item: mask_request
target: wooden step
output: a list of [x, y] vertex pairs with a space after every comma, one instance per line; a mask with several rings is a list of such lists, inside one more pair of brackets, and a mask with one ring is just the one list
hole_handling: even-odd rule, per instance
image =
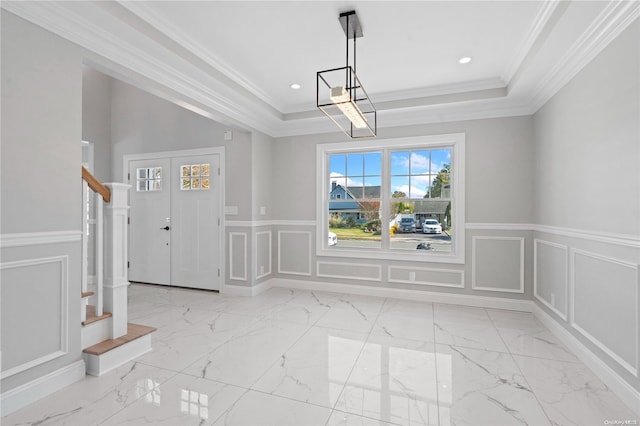
[[81, 294], [81, 298], [85, 298], [93, 296], [95, 293], [91, 291], [87, 291], [89, 292], [82, 292]]
[[83, 322], [82, 320], [82, 325], [87, 325], [100, 320], [107, 318], [112, 317], [112, 314], [108, 312], [103, 312], [103, 314], [99, 316], [96, 316], [96, 310], [95, 306], [91, 305], [87, 305], [86, 308], [86, 318]]
[[131, 323], [127, 323], [127, 334], [116, 339], [109, 339], [87, 348], [82, 352], [92, 355], [96, 355], [98, 356], [148, 334], [156, 331], [156, 328]]

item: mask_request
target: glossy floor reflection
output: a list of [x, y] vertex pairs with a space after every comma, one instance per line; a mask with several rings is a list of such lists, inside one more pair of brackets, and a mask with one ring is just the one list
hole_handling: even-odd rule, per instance
[[130, 319], [159, 329], [153, 336], [153, 351], [100, 378], [90, 377], [4, 418], [1, 425], [251, 425], [330, 425], [469, 425], [476, 426], [531, 425], [603, 425], [608, 420], [640, 420], [531, 314], [518, 312], [329, 293], [273, 288], [251, 299], [190, 290], [133, 284], [129, 289]]

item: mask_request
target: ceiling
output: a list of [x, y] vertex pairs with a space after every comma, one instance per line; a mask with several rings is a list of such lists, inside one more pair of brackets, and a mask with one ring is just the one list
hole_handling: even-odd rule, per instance
[[[640, 15], [640, 2], [574, 1], [220, 1], [20, 2], [2, 1], [2, 7], [86, 48], [86, 62], [102, 71], [228, 125], [259, 130], [274, 137], [335, 131], [331, 122], [316, 110], [316, 72], [345, 65], [345, 35], [337, 18], [342, 11], [356, 10], [365, 35], [357, 40], [357, 73], [378, 111], [378, 127], [386, 127], [468, 119], [532, 114], [541, 106], [631, 22]], [[464, 55], [473, 58], [467, 65], [458, 62]], [[290, 89], [293, 82], [302, 85], [299, 90]]]

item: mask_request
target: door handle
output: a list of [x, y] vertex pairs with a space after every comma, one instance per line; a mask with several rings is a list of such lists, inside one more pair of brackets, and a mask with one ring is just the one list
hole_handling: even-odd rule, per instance
[[165, 227], [159, 229], [163, 230], [167, 230], [166, 231], [170, 230], [170, 227], [169, 226], [165, 226]]

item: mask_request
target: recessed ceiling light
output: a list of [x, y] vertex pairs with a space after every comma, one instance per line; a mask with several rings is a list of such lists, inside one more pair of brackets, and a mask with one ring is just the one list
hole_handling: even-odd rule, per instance
[[462, 64], [466, 64], [470, 62], [471, 62], [472, 58], [470, 57], [463, 57], [459, 59], [459, 63]]
[[301, 88], [301, 85], [297, 83], [294, 83], [290, 85], [291, 89], [297, 90]]

